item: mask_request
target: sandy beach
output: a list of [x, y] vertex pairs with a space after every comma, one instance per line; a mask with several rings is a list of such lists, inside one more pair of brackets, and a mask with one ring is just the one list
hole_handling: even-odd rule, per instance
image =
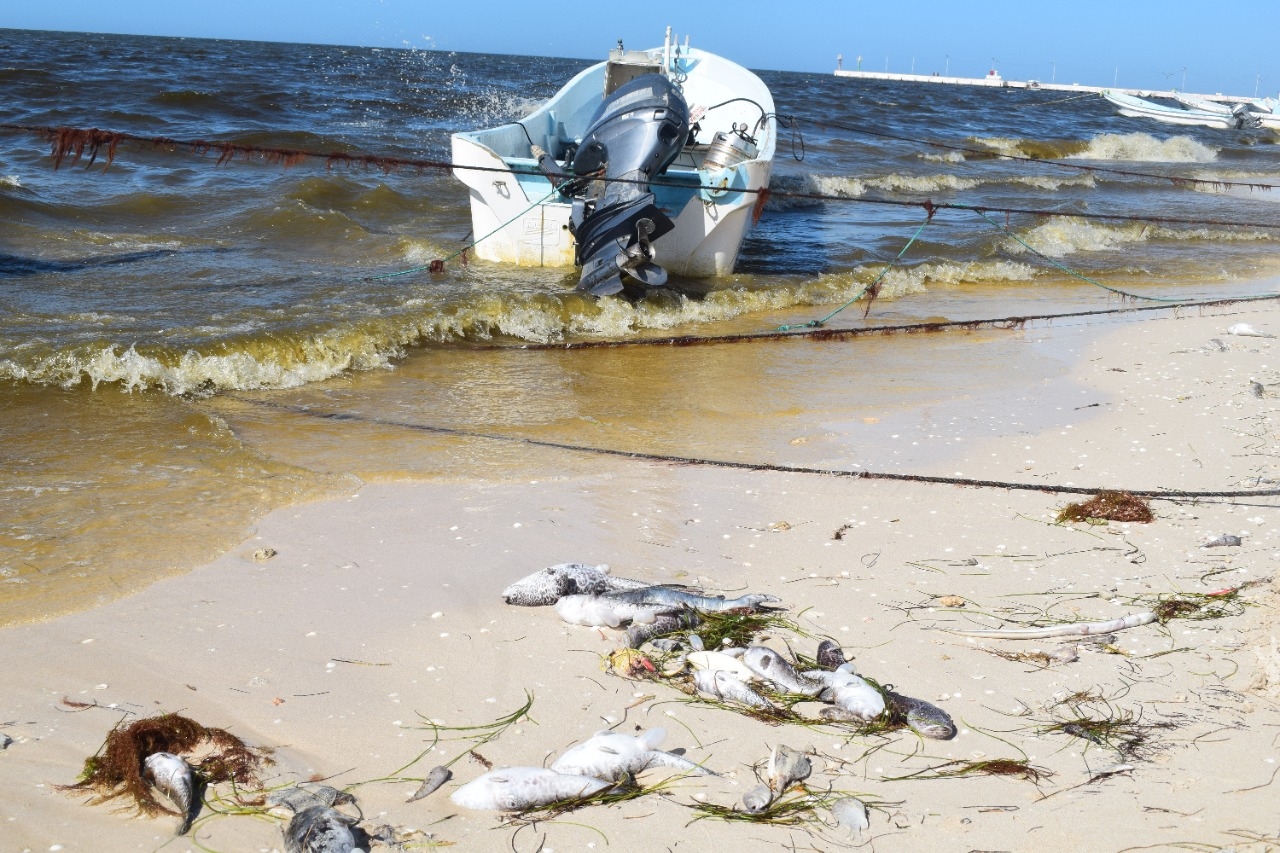
[[[7, 851], [283, 850], [282, 819], [204, 810], [191, 835], [174, 839], [175, 818], [142, 818], [59, 791], [120, 721], [172, 710], [277, 751], [264, 785], [321, 778], [356, 795], [366, 827], [389, 823], [412, 850], [450, 844], [465, 850], [841, 849], [972, 850], [1280, 849], [1276, 778], [1280, 757], [1280, 587], [1271, 582], [1280, 553], [1277, 496], [1152, 501], [1153, 523], [1055, 524], [1059, 510], [1082, 495], [670, 465], [601, 456], [593, 474], [515, 482], [470, 479], [368, 484], [352, 497], [290, 507], [261, 518], [253, 537], [209, 564], [93, 610], [0, 630], [6, 663], [0, 712], [0, 847]], [[1056, 428], [998, 440], [961, 432], [931, 474], [1051, 486], [1218, 491], [1275, 490], [1280, 479], [1274, 418], [1280, 401], [1280, 349], [1273, 338], [1227, 334], [1238, 322], [1280, 334], [1280, 310], [1262, 303], [1189, 316], [1164, 315], [1108, 327], [1029, 328], [1012, 334], [1055, 338], [1079, 352], [1068, 377], [1044, 378], [1043, 394], [1061, 388]], [[812, 655], [819, 636], [837, 639], [861, 673], [947, 710], [960, 731], [952, 741], [926, 740], [906, 729], [866, 737], [835, 726], [771, 725], [691, 698], [663, 681], [625, 679], [602, 666], [620, 632], [565, 625], [552, 609], [507, 606], [498, 593], [514, 579], [559, 562], [605, 563], [623, 577], [777, 596], [805, 636], [778, 630], [759, 641]], [[541, 765], [602, 728], [631, 733], [664, 726], [664, 749], [676, 749], [720, 775], [677, 779], [661, 792], [531, 822], [456, 808], [447, 795], [493, 766]], [[697, 817], [700, 802], [733, 807], [756, 782], [753, 771], [779, 743], [811, 753], [810, 791], [853, 794], [871, 806], [869, 830], [853, 837], [817, 807], [813, 823], [785, 826]], [[1119, 632], [1110, 644], [1079, 643], [1077, 661], [1047, 664], [1035, 656], [1075, 640], [973, 640], [940, 630], [1104, 620], [1147, 610], [1175, 595], [1211, 608]], [[433, 726], [484, 726], [531, 701], [528, 714], [482, 745], [445, 730], [433, 749]], [[456, 759], [453, 780], [427, 799], [406, 803], [428, 770]], [[1081, 716], [1117, 724], [1100, 743], [1061, 729]], [[995, 759], [1023, 768], [1014, 775], [977, 772]], [[1224, 533], [1242, 537], [1240, 546], [1201, 547]], [[673, 775], [654, 768], [638, 778], [647, 787]], [[947, 424], [920, 424], [920, 432], [946, 433]], [[563, 450], [528, 448], [552, 461]]]

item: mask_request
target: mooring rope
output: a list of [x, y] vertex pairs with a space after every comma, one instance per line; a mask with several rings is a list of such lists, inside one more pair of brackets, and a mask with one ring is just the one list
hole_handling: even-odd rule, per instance
[[927, 218], [917, 228], [911, 237], [902, 248], [894, 259], [890, 261], [874, 280], [843, 305], [837, 308], [822, 318], [798, 325], [782, 325], [778, 327], [778, 331], [789, 331], [795, 329], [821, 327], [829, 320], [845, 310], [864, 296], [869, 293], [871, 297], [864, 312], [864, 319], [869, 313], [870, 308], [878, 292], [879, 283], [906, 253], [933, 218], [933, 210], [929, 209]]
[[324, 411], [305, 406], [291, 405], [237, 396], [240, 401], [263, 407], [326, 420], [366, 423], [454, 437], [510, 443], [587, 454], [619, 457], [659, 463], [757, 471], [838, 477], [1052, 493], [1092, 495], [1104, 491], [1124, 491], [1136, 497], [1171, 501], [1188, 500], [1280, 496], [1280, 489], [1200, 491], [1169, 489], [1122, 489], [1115, 487], [1086, 487], [990, 480], [983, 479], [820, 468], [769, 463], [759, 463], [673, 455], [576, 444], [497, 433], [492, 433], [374, 417], [357, 413]]
[[1243, 303], [1280, 300], [1280, 293], [1205, 300], [1048, 314], [1012, 316], [997, 318], [847, 328], [795, 327], [791, 330], [704, 336], [689, 335], [613, 340], [569, 341], [514, 344], [475, 344], [469, 348], [480, 350], [555, 350], [610, 349], [644, 346], [688, 346], [745, 343], [774, 340], [803, 339], [818, 341], [838, 340], [879, 334], [916, 333], [937, 333], [956, 330], [971, 331], [983, 328], [1002, 329], [1020, 329], [1033, 322], [1047, 322], [1146, 312], [1221, 307]]
[[1023, 246], [1029, 252], [1060, 270], [1074, 277], [1107, 291], [1129, 299], [1157, 302], [1176, 303], [1184, 301], [1172, 297], [1150, 296], [1131, 292], [1107, 285], [1074, 270], [1037, 250], [1008, 228], [991, 219], [985, 212], [978, 210], [973, 211], [994, 227]]
[[[197, 154], [218, 152], [217, 166], [233, 160], [235, 156], [260, 157], [268, 163], [291, 166], [310, 158], [324, 161], [328, 169], [338, 165], [374, 167], [388, 173], [398, 168], [450, 172], [456, 170], [509, 174], [511, 170], [504, 166], [463, 166], [444, 160], [396, 157], [338, 151], [326, 152], [204, 140], [180, 140], [161, 136], [151, 137], [106, 130], [0, 123], [0, 131], [35, 134], [50, 140], [56, 169], [64, 162], [74, 164], [86, 155], [90, 166], [104, 148], [109, 166], [119, 143], [126, 141], [159, 148], [185, 148]], [[909, 207], [939, 210], [984, 211], [1037, 216], [1178, 225], [1280, 230], [1280, 223], [1253, 222], [1131, 214], [1083, 213], [1049, 209], [1016, 208], [924, 201], [855, 197], [841, 194], [745, 188], [733, 191], [745, 194], [768, 194], [774, 198]], [[1168, 180], [1176, 185], [1195, 184], [1227, 188], [1236, 187], [1260, 190], [1280, 189], [1280, 185], [1193, 178], [1065, 163], [1057, 161], [969, 148], [866, 130], [842, 124], [810, 120], [812, 124], [978, 155], [1080, 170]], [[617, 183], [717, 191], [715, 186], [694, 186], [674, 181], [600, 177], [595, 180]]]

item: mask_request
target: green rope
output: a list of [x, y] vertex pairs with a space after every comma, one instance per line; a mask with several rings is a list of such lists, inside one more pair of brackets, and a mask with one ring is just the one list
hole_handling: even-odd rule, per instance
[[974, 212], [996, 228], [1019, 243], [1030, 252], [1060, 270], [1081, 280], [1113, 293], [1127, 298], [1165, 303], [1180, 303], [1189, 301], [1184, 298], [1176, 298], [1149, 296], [1133, 293], [1103, 284], [1076, 271], [1039, 252], [1006, 227], [991, 219], [983, 210], [972, 208]]
[[914, 233], [897, 255], [880, 273], [874, 280], [844, 304], [824, 317], [820, 319], [797, 325], [782, 325], [777, 327], [777, 331], [790, 331], [798, 329], [820, 327], [832, 318], [848, 308], [874, 289], [884, 277], [906, 253], [933, 218], [934, 208], [929, 204], [927, 218], [919, 225]]
[[441, 271], [445, 263], [452, 260], [475, 246], [480, 242], [492, 236], [510, 225], [528, 213], [549, 200], [559, 192], [559, 188], [553, 188], [550, 192], [495, 229], [465, 245], [460, 249], [441, 259], [436, 259], [426, 265], [395, 272], [366, 277], [363, 281], [375, 281], [408, 275], [428, 270], [435, 271]]

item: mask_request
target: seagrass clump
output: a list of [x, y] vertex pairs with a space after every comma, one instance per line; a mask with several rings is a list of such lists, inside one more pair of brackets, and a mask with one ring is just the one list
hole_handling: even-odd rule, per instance
[[1088, 501], [1069, 504], [1061, 510], [1056, 519], [1058, 523], [1073, 522], [1086, 522], [1092, 520], [1106, 520], [1124, 522], [1151, 523], [1155, 518], [1147, 502], [1127, 492], [1114, 490], [1103, 490]]
[[[186, 757], [204, 785], [232, 781], [241, 786], [257, 786], [260, 766], [271, 763], [270, 750], [250, 747], [239, 738], [220, 728], [210, 728], [174, 712], [136, 720], [126, 725], [120, 724], [110, 732], [98, 752], [86, 759], [80, 779], [75, 784], [58, 787], [67, 792], [89, 791], [93, 796], [90, 802], [96, 804], [128, 796], [141, 814], [175, 813], [159, 799], [143, 773], [145, 757], [158, 752], [167, 752]], [[198, 761], [191, 758], [195, 753], [203, 756]]]

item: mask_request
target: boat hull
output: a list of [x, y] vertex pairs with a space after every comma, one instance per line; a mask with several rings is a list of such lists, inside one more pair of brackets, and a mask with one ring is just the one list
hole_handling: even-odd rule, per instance
[[[701, 118], [700, 145], [687, 147], [669, 169], [650, 183], [657, 207], [675, 223], [672, 231], [653, 241], [654, 260], [673, 275], [694, 278], [722, 276], [732, 273], [743, 241], [757, 218], [758, 200], [769, 184], [775, 143], [772, 97], [757, 76], [713, 54], [692, 50], [685, 53], [681, 82], [689, 102], [712, 108]], [[581, 139], [587, 117], [601, 99], [607, 62], [582, 71], [554, 97], [517, 124], [452, 136], [454, 175], [468, 187], [473, 229], [473, 256], [486, 261], [523, 266], [574, 267], [575, 241], [570, 229], [573, 200], [558, 193], [533, 156], [532, 144], [551, 151]], [[730, 132], [733, 126], [753, 127], [757, 142], [756, 156], [734, 162], [720, 162], [708, 154], [716, 132]]]

